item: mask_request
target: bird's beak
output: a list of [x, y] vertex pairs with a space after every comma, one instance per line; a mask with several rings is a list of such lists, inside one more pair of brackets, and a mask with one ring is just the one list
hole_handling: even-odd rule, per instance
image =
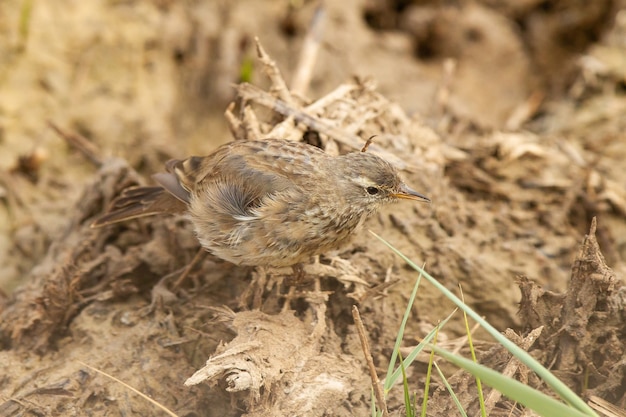
[[410, 200], [426, 202], [430, 203], [431, 201], [429, 198], [415, 191], [402, 182], [399, 188], [399, 192], [392, 195], [401, 199], [406, 199]]

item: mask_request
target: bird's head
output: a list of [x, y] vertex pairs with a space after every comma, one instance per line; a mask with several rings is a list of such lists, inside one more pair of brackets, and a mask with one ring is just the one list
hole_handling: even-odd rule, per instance
[[397, 201], [399, 199], [405, 199], [424, 202], [431, 202], [429, 198], [413, 190], [401, 180], [396, 169], [389, 163], [376, 155], [364, 152], [356, 152], [340, 156], [342, 169], [338, 170], [342, 178], [340, 180], [343, 186], [344, 197], [349, 204], [356, 204], [375, 211], [381, 204]]

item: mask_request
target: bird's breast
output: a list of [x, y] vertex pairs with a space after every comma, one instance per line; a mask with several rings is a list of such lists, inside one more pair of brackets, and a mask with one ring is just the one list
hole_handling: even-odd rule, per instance
[[337, 248], [347, 241], [356, 228], [364, 222], [368, 213], [362, 210], [338, 210], [337, 204], [321, 201], [312, 201], [306, 193], [302, 193], [296, 188], [290, 188], [282, 192], [267, 196], [253, 209], [245, 213], [235, 210], [226, 210], [215, 204], [207, 206], [205, 198], [201, 207], [192, 204], [192, 219], [198, 236], [203, 246], [216, 255], [235, 264], [252, 265], [286, 266], [305, 261], [311, 257]]

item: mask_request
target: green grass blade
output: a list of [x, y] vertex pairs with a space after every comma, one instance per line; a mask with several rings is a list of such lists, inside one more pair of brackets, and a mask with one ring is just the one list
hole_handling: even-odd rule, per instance
[[379, 411], [376, 406], [376, 400], [373, 388], [371, 388], [370, 410], [372, 417], [378, 417], [382, 416], [382, 411]]
[[[421, 279], [421, 273], [417, 279], [407, 305], [396, 339], [387, 372], [387, 376], [393, 374], [397, 359], [398, 354], [403, 337], [406, 325], [415, 300]], [[383, 388], [385, 393], [389, 390], [395, 381], [395, 380], [392, 381], [388, 378], [386, 378]]]
[[578, 410], [588, 416], [599, 417], [597, 413], [590, 407], [568, 387], [529, 354], [508, 339], [481, 317], [468, 306], [463, 303], [458, 297], [403, 254], [389, 243], [376, 234], [370, 231], [370, 232], [418, 272], [449, 299], [476, 321], [484, 328], [502, 345], [523, 363], [531, 369], [565, 401], [573, 405]]
[[574, 408], [520, 382], [505, 376], [485, 366], [475, 363], [471, 360], [451, 353], [436, 346], [430, 346], [436, 353], [452, 363], [466, 370], [476, 377], [478, 377], [486, 384], [496, 388], [500, 392], [509, 398], [519, 403], [545, 417], [563, 416], [572, 417], [585, 417], [589, 415]]
[[460, 401], [453, 390], [447, 379], [435, 361], [433, 363], [446, 388], [450, 394], [462, 417], [468, 417]]
[[[467, 312], [463, 311], [464, 322], [470, 351], [472, 359], [474, 363], [478, 363], [473, 343], [472, 334], [470, 329], [469, 322], [467, 316]], [[480, 407], [481, 415], [483, 417], [487, 417], [482, 385], [480, 378], [476, 376], [476, 384], [477, 388]], [[462, 302], [465, 303], [464, 297], [461, 289]]]
[[[424, 392], [422, 406], [421, 417], [426, 417], [427, 406], [431, 379], [432, 373], [432, 365], [434, 361], [434, 351], [431, 351], [427, 371]], [[437, 330], [435, 334], [434, 340], [434, 344], [436, 344], [438, 335], [439, 325], [435, 327]]]
[[[441, 328], [450, 320], [457, 310], [455, 309], [449, 316], [429, 332], [427, 336], [415, 347], [403, 361], [404, 368], [407, 368], [411, 365], [418, 355], [430, 342], [434, 337], [437, 331]], [[394, 385], [397, 380], [401, 375], [400, 367], [398, 367], [391, 376], [386, 378], [384, 386], [390, 388], [385, 390], [385, 394]]]
[[400, 367], [402, 372], [403, 384], [404, 397], [405, 409], [405, 413], [407, 417], [415, 417], [415, 411], [411, 403], [410, 392], [407, 375], [406, 374], [406, 370], [403, 364], [403, 360], [400, 354]]

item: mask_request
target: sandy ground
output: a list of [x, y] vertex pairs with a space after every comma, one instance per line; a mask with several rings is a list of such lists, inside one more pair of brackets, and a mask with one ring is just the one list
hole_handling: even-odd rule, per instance
[[[625, 373], [626, 167], [626, 9], [625, 1], [572, 2], [504, 1], [411, 3], [356, 0], [329, 2], [320, 10], [315, 2], [56, 1], [8, 0], [0, 8], [0, 415], [162, 415], [158, 408], [92, 368], [116, 377], [183, 416], [366, 415], [370, 407], [370, 380], [351, 315], [353, 304], [361, 311], [379, 375], [383, 375], [416, 274], [366, 231], [375, 231], [454, 291], [461, 285], [467, 302], [518, 343], [534, 329], [545, 327], [530, 351], [585, 399], [597, 396], [623, 409], [626, 405]], [[316, 131], [327, 152], [350, 152], [376, 134], [373, 150], [399, 166], [407, 182], [433, 199], [432, 205], [398, 204], [371, 218], [348, 246], [306, 266], [309, 281], [290, 288], [282, 273], [234, 266], [210, 256], [201, 256], [191, 225], [177, 216], [145, 219], [96, 230], [88, 226], [125, 186], [148, 182], [168, 159], [206, 153], [235, 138], [278, 137], [294, 140], [317, 138]], [[403, 346], [408, 349], [454, 309], [432, 286], [421, 286]], [[510, 359], [478, 331], [480, 361], [500, 371]], [[280, 91], [256, 52], [257, 36], [291, 89]], [[452, 377], [469, 412], [477, 410], [472, 380], [460, 372]], [[450, 400], [436, 380], [428, 415], [450, 415]], [[319, 51], [309, 65], [300, 60], [313, 21], [318, 23]], [[444, 328], [439, 341], [452, 344], [464, 334], [460, 315]], [[402, 414], [402, 389], [391, 391], [388, 405], [393, 416]], [[418, 394], [425, 380], [423, 362], [408, 371]], [[514, 404], [502, 398], [489, 415], [508, 415]], [[286, 97], [291, 113], [262, 103]], [[228, 118], [223, 115], [230, 102], [237, 103]], [[528, 384], [544, 388], [531, 375]]]

